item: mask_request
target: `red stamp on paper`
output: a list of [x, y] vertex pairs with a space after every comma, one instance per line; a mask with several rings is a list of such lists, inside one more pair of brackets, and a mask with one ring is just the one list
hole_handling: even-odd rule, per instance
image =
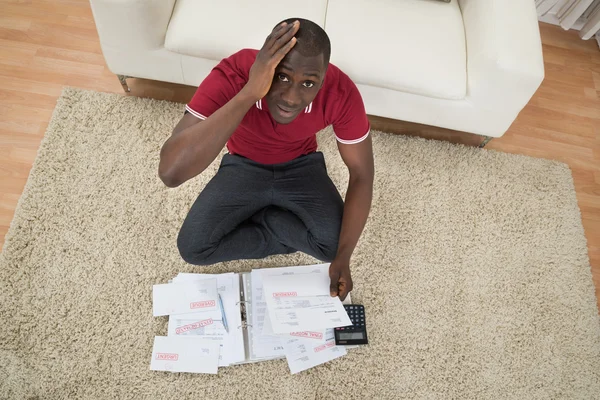
[[313, 350], [316, 352], [319, 352], [335, 346], [335, 342], [333, 341], [332, 341], [317, 347]]
[[211, 319], [207, 319], [190, 324], [182, 326], [176, 329], [176, 334], [181, 334], [191, 330], [197, 329], [206, 326], [213, 324], [213, 320]]
[[190, 303], [190, 308], [193, 309], [201, 308], [214, 307], [216, 303], [215, 302], [214, 300], [207, 300], [209, 301], [204, 301], [194, 302]]
[[177, 361], [178, 359], [178, 354], [174, 353], [157, 353], [156, 355], [156, 359], [159, 360], [173, 361]]
[[321, 332], [301, 331], [303, 332], [291, 332], [290, 335], [299, 337], [315, 339], [319, 339], [319, 340], [323, 338], [323, 333]]
[[281, 297], [295, 297], [297, 296], [297, 292], [274, 292], [272, 296], [276, 298]]

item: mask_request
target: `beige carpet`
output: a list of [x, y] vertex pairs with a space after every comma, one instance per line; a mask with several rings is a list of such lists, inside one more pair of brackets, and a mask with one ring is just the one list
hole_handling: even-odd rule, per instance
[[[600, 398], [600, 327], [583, 230], [569, 168], [561, 163], [419, 139], [373, 133], [377, 170], [372, 215], [353, 258], [354, 301], [366, 306], [371, 345], [352, 351], [345, 357], [292, 377], [284, 360], [220, 369], [218, 376], [150, 372], [149, 363], [154, 336], [167, 334], [167, 318], [152, 318], [151, 289], [154, 283], [163, 283], [181, 271], [206, 272], [247, 271], [252, 268], [310, 263], [315, 260], [301, 254], [256, 261], [232, 262], [200, 270], [181, 261], [176, 248], [176, 235], [191, 203], [216, 170], [214, 163], [203, 175], [177, 189], [166, 189], [157, 177], [159, 149], [183, 111], [183, 105], [66, 88], [59, 101], [8, 234], [0, 260], [0, 394], [1, 398], [154, 399], [204, 398], [209, 399], [585, 399]], [[343, 192], [348, 179], [330, 130], [319, 136], [332, 178]]]

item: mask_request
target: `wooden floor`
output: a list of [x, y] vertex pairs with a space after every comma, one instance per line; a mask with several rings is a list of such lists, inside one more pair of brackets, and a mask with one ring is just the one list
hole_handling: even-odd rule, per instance
[[[4, 242], [4, 238], [56, 102], [64, 85], [109, 92], [122, 93], [121, 85], [104, 63], [88, 0], [0, 0], [0, 159], [0, 244]], [[506, 134], [488, 144], [488, 148], [508, 152], [559, 160], [569, 164], [573, 172], [579, 205], [582, 213], [598, 301], [600, 306], [600, 52], [595, 41], [581, 41], [575, 32], [566, 32], [555, 26], [541, 24], [546, 77], [539, 90]], [[133, 79], [129, 81], [133, 95], [185, 102], [192, 96], [194, 88], [178, 85]], [[377, 126], [390, 130], [443, 138], [456, 137], [442, 129], [377, 120]]]

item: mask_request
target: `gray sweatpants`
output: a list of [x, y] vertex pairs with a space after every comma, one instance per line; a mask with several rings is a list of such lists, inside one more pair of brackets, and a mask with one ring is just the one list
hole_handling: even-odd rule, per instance
[[205, 265], [237, 259], [257, 259], [276, 254], [284, 254], [301, 251], [324, 261], [332, 261], [336, 254], [344, 205], [342, 198], [328, 175], [322, 153], [316, 152], [282, 164], [264, 165], [240, 156], [227, 154], [223, 157], [219, 170], [199, 196], [191, 208], [182, 226], [177, 242], [180, 253], [184, 260], [194, 265]]

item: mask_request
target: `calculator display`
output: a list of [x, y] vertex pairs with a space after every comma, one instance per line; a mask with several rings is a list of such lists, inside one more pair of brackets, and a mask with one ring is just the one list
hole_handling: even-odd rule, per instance
[[364, 305], [355, 304], [344, 304], [345, 311], [347, 312], [351, 325], [340, 327], [336, 327], [334, 330], [335, 344], [340, 345], [350, 346], [357, 345], [364, 345], [368, 344]]
[[346, 333], [342, 332], [338, 334], [340, 340], [347, 340], [364, 339], [365, 337], [365, 335], [361, 332], [350, 332]]

